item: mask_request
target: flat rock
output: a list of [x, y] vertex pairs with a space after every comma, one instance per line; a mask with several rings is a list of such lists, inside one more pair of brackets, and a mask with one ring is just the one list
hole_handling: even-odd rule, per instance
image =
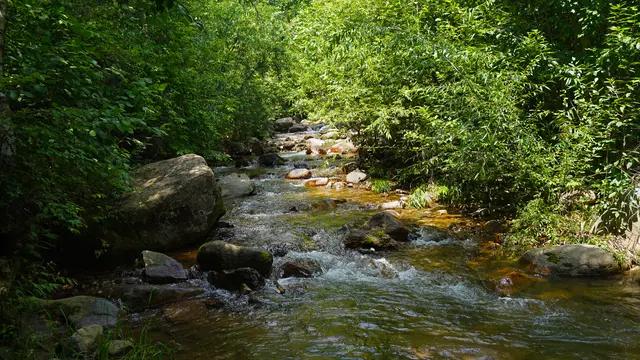
[[182, 265], [174, 259], [164, 254], [146, 250], [142, 252], [144, 264], [145, 264], [144, 273], [145, 278], [151, 283], [170, 283], [182, 281], [187, 279], [186, 273]]
[[311, 171], [307, 169], [302, 168], [298, 168], [290, 171], [286, 176], [287, 179], [307, 179], [311, 177], [312, 175]]
[[305, 181], [304, 184], [305, 186], [310, 187], [325, 186], [329, 183], [329, 179], [325, 177], [322, 177], [318, 178], [312, 178]]
[[367, 179], [368, 176], [363, 172], [359, 170], [355, 170], [350, 172], [349, 172], [346, 177], [346, 181], [349, 183], [354, 184], [358, 184]]
[[223, 199], [228, 199], [239, 198], [255, 194], [256, 190], [255, 183], [251, 180], [247, 174], [239, 173], [232, 173], [218, 179], [218, 184], [220, 187]]
[[37, 300], [38, 304], [53, 314], [63, 316], [77, 328], [80, 328], [92, 325], [98, 325], [108, 327], [116, 324], [120, 310], [117, 306], [107, 299], [89, 296], [76, 296], [72, 297], [54, 300]]
[[529, 265], [534, 271], [547, 275], [554, 275], [566, 277], [596, 277], [607, 276], [620, 273], [624, 270], [612, 254], [597, 246], [580, 244], [572, 244], [558, 246], [547, 248], [541, 248], [533, 249], [524, 254], [521, 259], [522, 262]]
[[210, 270], [219, 271], [231, 270], [248, 267], [257, 270], [262, 276], [266, 277], [270, 276], [273, 259], [272, 255], [268, 251], [252, 248], [234, 245], [221, 241], [212, 241], [204, 244], [198, 249], [197, 260], [201, 270], [206, 271]]

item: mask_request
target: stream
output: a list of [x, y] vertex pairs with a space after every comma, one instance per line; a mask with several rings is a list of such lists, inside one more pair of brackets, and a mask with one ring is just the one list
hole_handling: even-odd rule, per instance
[[[183, 305], [186, 315], [168, 322], [159, 310], [136, 314], [132, 321], [133, 327], [144, 328], [151, 339], [175, 345], [175, 359], [601, 359], [605, 358], [640, 359], [640, 287], [618, 279], [544, 279], [526, 273], [513, 259], [502, 256], [480, 239], [443, 236], [437, 229], [448, 231], [453, 224], [463, 224], [470, 219], [433, 210], [397, 209], [401, 219], [414, 228], [411, 244], [394, 251], [366, 254], [344, 249], [342, 242], [346, 225], [363, 222], [378, 211], [375, 206], [395, 198], [355, 188], [333, 189], [305, 187], [301, 181], [284, 179], [296, 161], [306, 161], [315, 166], [331, 167], [330, 161], [322, 158], [309, 161], [305, 152], [286, 152], [281, 154], [289, 162], [276, 168], [216, 168], [217, 175], [235, 171], [251, 173], [257, 186], [255, 195], [227, 202], [227, 213], [222, 220], [233, 225], [228, 241], [242, 245], [266, 248], [275, 253], [274, 270], [288, 260], [311, 259], [320, 264], [323, 272], [311, 278], [271, 279], [263, 289], [249, 295], [239, 295], [212, 288], [205, 282], [198, 283], [206, 288], [205, 297], [219, 299], [224, 305], [218, 308], [189, 307], [189, 302]], [[197, 248], [169, 254], [188, 266], [194, 265]], [[507, 274], [524, 274], [507, 292], [495, 290]]]

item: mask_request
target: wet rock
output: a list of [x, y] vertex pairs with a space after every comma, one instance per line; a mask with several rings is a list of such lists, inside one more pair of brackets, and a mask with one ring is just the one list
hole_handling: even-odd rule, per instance
[[268, 277], [271, 272], [273, 257], [269, 252], [263, 250], [252, 248], [239, 246], [219, 241], [212, 241], [202, 245], [198, 250], [197, 259], [198, 263], [203, 271], [213, 270], [217, 271], [230, 270], [241, 268], [249, 267], [256, 270], [265, 277]]
[[76, 331], [71, 337], [72, 340], [77, 350], [82, 353], [87, 353], [91, 351], [97, 347], [97, 344], [104, 331], [103, 327], [100, 325], [90, 325], [81, 328]]
[[202, 300], [190, 300], [188, 301], [176, 302], [165, 307], [162, 311], [163, 317], [168, 321], [174, 324], [183, 323], [188, 323], [196, 321], [203, 318], [207, 312], [207, 307]]
[[309, 259], [303, 259], [299, 260], [294, 260], [288, 261], [281, 265], [278, 272], [280, 278], [287, 278], [291, 277], [308, 278], [312, 277], [315, 273], [319, 273], [321, 270], [320, 264], [316, 261]]
[[289, 126], [288, 132], [291, 133], [304, 132], [308, 130], [308, 127], [302, 124], [295, 124], [290, 127]]
[[290, 250], [291, 245], [290, 244], [282, 243], [277, 243], [275, 244], [270, 244], [268, 247], [269, 252], [275, 257], [282, 257], [286, 255]]
[[247, 290], [254, 291], [259, 289], [264, 286], [265, 281], [261, 274], [254, 268], [245, 267], [232, 270], [214, 271], [210, 272], [208, 279], [210, 283], [216, 287], [232, 291], [242, 291]]
[[399, 200], [394, 201], [386, 202], [380, 205], [380, 208], [384, 210], [388, 210], [393, 209], [403, 208], [403, 203]]
[[340, 135], [337, 131], [333, 130], [331, 130], [326, 132], [325, 133], [324, 131], [320, 138], [326, 140], [331, 139], [337, 139], [341, 136]]
[[510, 296], [528, 287], [537, 282], [541, 282], [541, 279], [525, 274], [519, 271], [510, 271], [498, 280], [495, 285], [495, 289], [498, 294], [502, 296]]
[[51, 314], [55, 316], [59, 315], [62, 316], [77, 328], [80, 328], [92, 325], [108, 326], [113, 326], [116, 324], [120, 310], [117, 306], [108, 300], [101, 298], [89, 296], [76, 296], [72, 297], [54, 300], [36, 300], [38, 305], [45, 309]]
[[363, 172], [359, 170], [355, 170], [350, 172], [349, 172], [346, 177], [346, 181], [349, 183], [354, 184], [358, 184], [367, 179], [367, 175]]
[[132, 341], [128, 340], [112, 340], [109, 344], [107, 352], [111, 356], [117, 357], [118, 356], [122, 356], [126, 354], [133, 349], [134, 345]]
[[182, 265], [174, 259], [164, 254], [146, 250], [142, 252], [143, 260], [145, 265], [144, 272], [144, 276], [147, 281], [151, 283], [156, 283], [160, 284], [177, 282], [186, 280], [186, 273]]
[[340, 140], [330, 147], [329, 152], [329, 153], [342, 154], [356, 153], [357, 149], [353, 143], [349, 140]]
[[294, 168], [297, 169], [309, 169], [309, 167], [307, 163], [303, 162], [298, 162], [294, 163]]
[[312, 204], [312, 209], [316, 211], [321, 211], [332, 210], [337, 208], [338, 204], [345, 203], [346, 201], [347, 200], [333, 199], [324, 199], [319, 201]]
[[276, 131], [281, 132], [287, 132], [292, 126], [296, 125], [296, 121], [291, 117], [287, 117], [285, 118], [277, 119], [274, 124], [274, 127]]
[[367, 223], [368, 228], [380, 228], [387, 234], [396, 241], [405, 242], [409, 241], [408, 234], [409, 236], [409, 231], [407, 227], [398, 219], [396, 213], [392, 211], [384, 211], [374, 215]]
[[147, 284], [119, 284], [104, 288], [104, 292], [108, 297], [121, 300], [129, 309], [137, 311], [191, 298], [201, 295], [204, 291], [202, 288], [183, 283], [180, 284], [169, 284], [165, 285]]
[[147, 249], [159, 251], [180, 248], [202, 239], [213, 229], [217, 221], [225, 212], [220, 191], [215, 181], [214, 173], [207, 165], [204, 159], [197, 155], [191, 154], [146, 165], [133, 172], [133, 192], [127, 194], [116, 210], [116, 221], [108, 226], [104, 236], [112, 245], [112, 249], [115, 253], [126, 252], [137, 252]]
[[237, 173], [233, 173], [218, 179], [218, 185], [220, 186], [221, 192], [223, 199], [227, 199], [238, 198], [251, 195], [255, 193], [256, 189], [255, 183], [250, 179], [248, 175], [244, 174]]
[[347, 187], [347, 184], [343, 182], [339, 181], [340, 182], [335, 182], [332, 186], [333, 189], [337, 190], [341, 190]]
[[262, 166], [269, 167], [273, 167], [285, 164], [286, 160], [281, 157], [277, 154], [273, 153], [268, 153], [270, 154], [265, 154], [260, 156], [258, 159], [258, 163]]
[[310, 187], [325, 186], [329, 183], [329, 179], [325, 177], [322, 177], [318, 178], [312, 178], [305, 181], [304, 184], [305, 186]]
[[308, 154], [315, 153], [320, 153], [322, 152], [325, 141], [315, 138], [311, 138], [306, 140], [307, 148], [307, 152]]
[[289, 172], [286, 176], [287, 179], [307, 179], [311, 177], [312, 175], [311, 171], [307, 169], [301, 168], [297, 169], [294, 169]]
[[356, 229], [350, 231], [346, 234], [344, 242], [345, 248], [352, 249], [359, 249], [390, 250], [397, 247], [397, 243], [388, 235], [382, 231], [376, 231]]
[[540, 248], [531, 250], [524, 254], [521, 259], [522, 262], [529, 265], [534, 271], [547, 275], [553, 275], [571, 277], [591, 277], [606, 276], [621, 273], [623, 269], [613, 255], [602, 248], [593, 245], [574, 244], [570, 245], [564, 245], [547, 248]]

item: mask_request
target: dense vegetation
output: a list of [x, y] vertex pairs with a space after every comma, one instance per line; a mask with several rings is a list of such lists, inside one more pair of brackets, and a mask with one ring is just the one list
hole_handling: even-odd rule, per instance
[[[129, 170], [138, 164], [187, 153], [199, 153], [212, 163], [229, 161], [225, 151], [236, 142], [268, 135], [271, 121], [279, 115], [297, 113], [354, 131], [364, 165], [377, 180], [375, 190], [386, 191], [392, 182], [414, 189], [410, 204], [423, 207], [433, 197], [469, 209], [488, 208], [493, 215], [516, 216], [507, 244], [517, 249], [551, 243], [598, 242], [609, 247], [640, 215], [637, 187], [640, 161], [640, 6], [633, 0], [546, 0], [524, 1], [492, 0], [332, 0], [328, 1], [160, 0], [0, 0], [0, 249], [33, 266], [45, 248], [61, 237], [80, 234], [90, 225], [104, 220], [114, 199], [127, 190]], [[47, 268], [37, 271], [22, 272], [30, 288], [11, 289], [15, 294], [43, 296], [62, 281]], [[20, 270], [20, 263], [1, 266]]]
[[147, 161], [187, 153], [197, 153], [212, 161], [224, 161], [224, 147], [231, 142], [265, 134], [267, 123], [277, 109], [276, 93], [271, 85], [283, 64], [281, 22], [270, 20], [277, 15], [269, 6], [246, 6], [234, 1], [196, 1], [171, 5], [150, 1], [109, 1], [40, 0], [11, 2], [8, 21], [5, 66], [1, 85], [9, 106], [2, 119], [3, 166], [9, 171], [3, 171], [0, 180], [2, 186], [0, 233], [19, 238], [52, 238], [63, 230], [76, 233], [101, 216], [110, 200], [127, 187], [127, 172], [133, 161]]
[[[637, 202], [634, 190], [639, 167], [640, 111], [640, 12], [634, 1], [544, 1], [524, 2], [502, 1], [335, 1], [311, 3], [294, 22], [293, 49], [296, 60], [293, 65], [299, 83], [292, 97], [297, 107], [317, 118], [327, 119], [358, 132], [356, 139], [368, 164], [380, 174], [411, 186], [434, 184], [446, 185], [446, 200], [469, 207], [484, 207], [511, 212], [522, 209], [516, 228], [520, 234], [510, 238], [513, 244], [532, 246], [547, 242], [592, 241], [597, 233], [622, 233], [637, 216]], [[597, 198], [597, 205], [578, 209], [559, 204], [571, 193]]]

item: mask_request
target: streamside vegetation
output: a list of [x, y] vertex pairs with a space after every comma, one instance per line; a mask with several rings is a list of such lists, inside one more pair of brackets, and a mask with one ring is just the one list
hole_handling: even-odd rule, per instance
[[[562, 243], [594, 243], [618, 252], [620, 259], [633, 260], [639, 245], [631, 230], [640, 221], [640, 7], [636, 0], [180, 0], [0, 0], [0, 253], [0, 338], [3, 344], [21, 344], [15, 317], [27, 296], [45, 297], [73, 283], [49, 256], [62, 240], [82, 242], [87, 230], [109, 220], [114, 202], [131, 188], [131, 170], [146, 163], [192, 153], [202, 155], [210, 165], [229, 163], [228, 151], [235, 144], [268, 137], [274, 119], [288, 114], [332, 124], [349, 134], [359, 149], [359, 166], [371, 176], [374, 192], [388, 192], [397, 186], [412, 190], [407, 204], [422, 208], [437, 201], [485, 216], [512, 219], [510, 234], [503, 238], [503, 246], [519, 254], [529, 248]], [[145, 345], [140, 353], [156, 351]]]
[[334, 1], [311, 2], [292, 23], [291, 47], [295, 60], [292, 64], [297, 83], [290, 97], [297, 108], [315, 118], [328, 119], [355, 132], [362, 157], [377, 177], [388, 178], [423, 192], [428, 185], [446, 187], [440, 199], [467, 208], [486, 208], [495, 214], [517, 214], [515, 234], [506, 241], [517, 248], [568, 242], [601, 242], [615, 234], [624, 234], [638, 217], [638, 186], [640, 126], [640, 9], [635, 1], [503, 1], [499, 0], [419, 1]]

